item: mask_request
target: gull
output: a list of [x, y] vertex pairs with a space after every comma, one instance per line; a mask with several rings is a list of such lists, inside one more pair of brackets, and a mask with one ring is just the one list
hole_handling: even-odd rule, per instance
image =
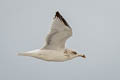
[[58, 11], [57, 11], [53, 19], [53, 20], [50, 31], [47, 36], [46, 38], [45, 45], [40, 49], [38, 49], [30, 51], [19, 53], [20, 56], [28, 56], [40, 59], [46, 61], [61, 62], [67, 61], [68, 60], [72, 60], [73, 58], [80, 57], [86, 58], [87, 57], [83, 54], [79, 54], [75, 51], [70, 49], [65, 48], [65, 44], [66, 40], [72, 36], [72, 29], [67, 22]]

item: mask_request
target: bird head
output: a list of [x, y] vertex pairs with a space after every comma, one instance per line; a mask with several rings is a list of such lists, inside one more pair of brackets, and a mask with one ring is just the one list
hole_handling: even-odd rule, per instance
[[71, 54], [72, 56], [85, 58], [87, 57], [83, 54], [79, 54], [75, 51], [72, 51]]

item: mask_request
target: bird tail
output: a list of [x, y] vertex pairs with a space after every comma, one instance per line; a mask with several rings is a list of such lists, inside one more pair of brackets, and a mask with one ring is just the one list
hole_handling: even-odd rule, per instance
[[18, 53], [18, 56], [29, 56], [29, 54], [27, 53]]

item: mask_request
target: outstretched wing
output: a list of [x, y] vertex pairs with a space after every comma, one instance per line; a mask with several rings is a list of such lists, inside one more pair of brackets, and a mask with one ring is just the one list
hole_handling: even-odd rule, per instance
[[67, 39], [71, 36], [72, 36], [72, 29], [68, 24], [65, 19], [61, 16], [61, 15], [57, 10], [55, 17], [54, 17], [50, 32], [48, 34], [46, 38], [46, 43], [44, 47], [42, 49], [57, 50], [61, 50], [65, 48], [65, 43]]

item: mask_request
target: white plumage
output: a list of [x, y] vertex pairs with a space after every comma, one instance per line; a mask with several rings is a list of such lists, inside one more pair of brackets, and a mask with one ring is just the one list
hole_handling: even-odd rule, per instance
[[81, 57], [85, 58], [85, 55], [81, 54], [78, 54], [77, 52], [67, 49], [65, 49], [65, 43], [68, 38], [72, 36], [72, 29], [68, 24], [65, 19], [61, 16], [61, 15], [57, 10], [55, 17], [54, 16], [50, 31], [47, 36], [46, 38], [46, 42], [43, 48], [35, 50], [22, 53], [19, 53], [19, 55], [25, 56], [29, 56], [33, 57], [47, 61], [55, 61], [59, 62], [69, 60], [74, 58], [77, 57], [81, 56]]

